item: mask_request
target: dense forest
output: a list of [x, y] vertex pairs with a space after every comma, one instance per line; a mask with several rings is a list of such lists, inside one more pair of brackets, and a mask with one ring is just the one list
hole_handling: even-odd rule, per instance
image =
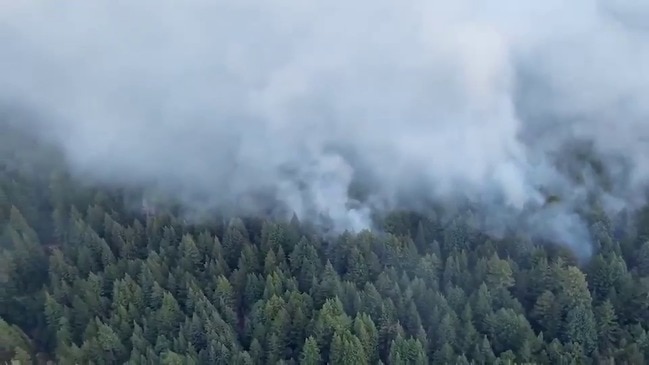
[[7, 142], [1, 146], [0, 177], [0, 363], [35, 364], [321, 364], [644, 364], [649, 357], [649, 210], [613, 221], [594, 208], [589, 217], [596, 252], [588, 261], [578, 261], [566, 248], [518, 237], [492, 238], [472, 228], [470, 211], [460, 212], [451, 219], [402, 211], [391, 212], [377, 223], [378, 230], [325, 236], [305, 222], [257, 217], [217, 218], [191, 223], [171, 209], [135, 209], [124, 191], [82, 183], [44, 160], [19, 155]]

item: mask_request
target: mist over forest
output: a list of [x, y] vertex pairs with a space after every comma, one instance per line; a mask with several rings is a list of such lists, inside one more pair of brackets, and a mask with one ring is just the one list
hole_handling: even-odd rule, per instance
[[641, 1], [548, 1], [532, 4], [501, 0], [487, 4], [479, 1], [394, 3], [387, 1], [351, 4], [279, 0], [262, 3], [194, 0], [183, 3], [140, 1], [136, 3], [105, 1], [82, 4], [66, 1], [55, 5], [35, 0], [5, 6], [0, 17], [3, 50], [0, 96], [3, 103], [29, 114], [40, 136], [59, 145], [73, 171], [95, 181], [148, 188], [182, 201], [194, 215], [216, 210], [250, 214], [274, 211], [328, 224], [338, 231], [372, 228], [372, 213], [404, 208], [418, 210], [431, 201], [454, 205], [466, 200], [489, 219], [484, 228], [498, 233], [516, 226], [589, 255], [591, 243], [578, 209], [595, 199], [612, 215], [644, 204], [648, 176], [647, 72], [649, 51], [644, 30], [636, 20], [648, 11]]

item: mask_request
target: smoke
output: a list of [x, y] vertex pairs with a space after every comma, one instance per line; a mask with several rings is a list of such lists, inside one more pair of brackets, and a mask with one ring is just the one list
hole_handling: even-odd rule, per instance
[[[483, 208], [490, 228], [522, 227], [534, 235], [567, 245], [583, 256], [591, 254], [588, 232], [577, 211], [590, 195], [601, 196], [607, 209], [620, 210], [642, 204], [649, 177], [649, 54], [649, 7], [641, 0], [550, 0], [535, 2], [512, 0], [301, 1], [295, 0], [239, 1], [99, 0], [91, 1], [1, 0], [0, 4], [0, 102], [22, 106], [39, 113], [39, 133], [61, 145], [74, 172], [104, 182], [149, 186], [172, 193], [192, 207], [261, 211], [273, 200], [306, 219], [330, 218], [336, 228], [358, 230], [370, 226], [370, 211], [416, 205], [424, 201], [452, 202], [461, 198]], [[603, 167], [600, 171], [576, 157], [581, 153], [596, 158]], [[548, 193], [559, 198], [554, 204], [545, 204]], [[358, 194], [349, 193], [360, 185]]]

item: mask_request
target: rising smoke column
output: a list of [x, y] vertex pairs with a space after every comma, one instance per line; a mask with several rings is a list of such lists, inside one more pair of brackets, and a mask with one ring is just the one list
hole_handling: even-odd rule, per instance
[[[468, 200], [480, 206], [494, 227], [524, 226], [534, 235], [564, 244], [586, 257], [591, 251], [586, 226], [575, 212], [591, 193], [599, 194], [617, 210], [642, 201], [649, 176], [648, 126], [649, 44], [642, 20], [649, 20], [641, 1], [552, 0], [534, 3], [509, 0], [411, 1], [399, 2], [381, 0], [348, 2], [280, 0], [258, 1], [94, 1], [90, 2], [30, 0], [2, 2], [0, 7], [0, 102], [38, 112], [41, 135], [60, 144], [72, 169], [82, 176], [110, 183], [155, 186], [186, 202], [188, 207], [261, 211], [269, 200], [250, 197], [269, 196], [304, 218], [328, 217], [339, 230], [368, 228], [371, 210], [401, 207], [422, 199], [445, 201]], [[584, 142], [607, 165], [612, 181], [606, 189], [582, 165], [576, 165], [584, 179], [578, 183], [557, 166], [565, 147]], [[362, 201], [355, 201], [347, 192], [355, 181], [366, 187]], [[562, 197], [558, 204], [545, 205], [545, 190]]]

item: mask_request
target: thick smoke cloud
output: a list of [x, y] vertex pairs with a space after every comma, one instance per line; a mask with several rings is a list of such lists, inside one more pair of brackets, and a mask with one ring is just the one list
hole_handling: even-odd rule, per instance
[[[189, 0], [89, 1], [3, 0], [0, 9], [0, 101], [38, 111], [43, 135], [61, 144], [74, 171], [101, 181], [152, 186], [174, 194], [195, 208], [262, 210], [268, 196], [305, 218], [329, 217], [338, 229], [368, 228], [370, 210], [416, 205], [427, 200], [446, 202], [468, 200], [483, 208], [490, 228], [519, 226], [540, 237], [561, 243], [586, 256], [591, 250], [586, 226], [576, 213], [589, 194], [598, 194], [610, 209], [630, 208], [641, 203], [649, 178], [649, 28], [649, 7], [641, 0], [550, 0], [533, 2], [516, 0], [300, 1], [296, 0], [240, 1]], [[567, 151], [583, 144], [604, 163], [609, 179], [604, 183], [583, 163], [567, 158]], [[361, 202], [349, 194], [357, 184], [363, 188]], [[562, 198], [554, 204], [544, 204], [547, 192]], [[570, 178], [578, 170], [581, 180]]]

